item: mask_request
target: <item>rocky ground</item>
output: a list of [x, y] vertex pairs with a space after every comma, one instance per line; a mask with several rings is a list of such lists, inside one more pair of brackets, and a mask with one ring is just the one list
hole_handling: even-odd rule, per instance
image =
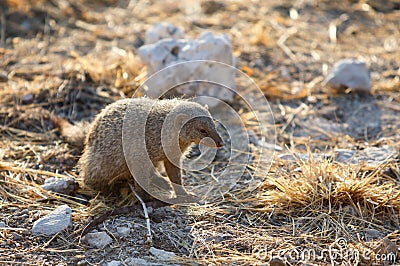
[[[387, 1], [209, 1], [117, 1], [66, 0], [56, 1], [2, 0], [0, 7], [0, 265], [193, 265], [197, 264], [346, 265], [397, 265], [398, 261], [400, 197], [399, 141], [400, 123], [400, 1]], [[50, 112], [74, 122], [89, 121], [105, 106], [123, 97], [131, 97], [149, 72], [136, 52], [145, 44], [145, 31], [157, 22], [167, 22], [177, 26], [187, 38], [195, 38], [206, 31], [229, 36], [237, 68], [253, 79], [268, 102], [275, 120], [264, 120], [275, 131], [276, 143], [269, 142], [271, 135], [261, 135], [255, 124], [256, 118], [237, 97], [230, 104], [242, 119], [250, 136], [249, 151], [251, 162], [246, 165], [245, 172], [229, 190], [215, 195], [205, 203], [187, 206], [170, 206], [148, 209], [153, 243], [147, 243], [146, 219], [141, 209], [126, 215], [111, 216], [92, 230], [86, 239], [80, 239], [81, 230], [94, 218], [109, 210], [136, 202], [131, 194], [108, 199], [81, 186], [76, 166], [81, 150], [62, 139], [50, 120]], [[371, 75], [371, 87], [365, 86], [360, 90], [332, 89], [327, 82], [333, 70], [334, 64], [342, 59], [355, 59], [365, 62], [366, 73]], [[229, 137], [219, 128], [228, 145], [219, 151], [213, 164], [203, 171], [185, 174], [185, 182], [190, 185], [213, 180], [213, 172], [223, 168], [231, 153]], [[52, 178], [68, 180], [68, 192], [53, 192], [46, 187], [52, 182]], [[44, 219], [57, 220], [60, 232], [48, 232], [51, 227], [37, 228]], [[237, 78], [237, 89], [247, 95], [246, 84]], [[267, 151], [268, 157], [260, 157], [260, 150]], [[190, 156], [199, 156], [196, 147]]]

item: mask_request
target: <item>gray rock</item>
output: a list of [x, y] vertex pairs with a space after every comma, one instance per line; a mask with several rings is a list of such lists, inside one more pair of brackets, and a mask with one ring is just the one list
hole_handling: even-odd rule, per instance
[[50, 236], [54, 235], [62, 231], [68, 227], [72, 225], [71, 217], [72, 209], [67, 205], [62, 205], [57, 208], [45, 216], [41, 218], [34, 222], [32, 230], [32, 234], [35, 236], [39, 235]]
[[33, 94], [31, 93], [30, 93], [23, 95], [21, 98], [21, 103], [24, 104], [31, 104], [33, 102], [34, 98]]
[[76, 265], [79, 266], [86, 266], [90, 264], [85, 260], [80, 260], [82, 261], [78, 261]]
[[[358, 150], [336, 149], [333, 157], [331, 152], [323, 153], [311, 153], [313, 159], [318, 161], [329, 160], [333, 159], [338, 162], [348, 164], [357, 164], [364, 163], [368, 166], [375, 167], [384, 163], [388, 160], [394, 159], [397, 155], [397, 151], [395, 147], [385, 145], [381, 147], [368, 147], [363, 150]], [[277, 155], [279, 159], [290, 162], [291, 161], [306, 161], [310, 160], [310, 155], [307, 153], [285, 153]]]
[[375, 229], [367, 229], [365, 232], [365, 237], [367, 241], [369, 241], [380, 238], [383, 236], [383, 233]]
[[112, 261], [107, 263], [106, 265], [109, 266], [120, 266], [121, 264], [121, 262], [119, 261], [114, 260]]
[[[306, 161], [310, 160], [310, 155], [307, 153], [284, 153], [278, 155], [278, 158], [285, 161]], [[332, 157], [329, 154], [313, 153], [311, 155], [312, 160], [319, 161], [328, 160]]]
[[184, 37], [184, 32], [180, 29], [174, 25], [169, 23], [163, 22], [164, 23], [159, 23], [155, 24], [146, 31], [145, 36], [145, 44], [151, 44], [163, 39], [183, 39]]
[[82, 238], [82, 241], [87, 244], [93, 247], [97, 248], [102, 249], [109, 244], [113, 242], [113, 239], [105, 232], [97, 232], [93, 233], [89, 233]]
[[119, 236], [122, 237], [126, 237], [130, 235], [131, 228], [130, 230], [130, 228], [126, 226], [121, 226], [123, 227], [117, 227], [117, 229], [116, 229]]
[[1, 220], [0, 224], [0, 228], [7, 228], [7, 225], [3, 222]]
[[324, 84], [329, 87], [339, 90], [350, 88], [356, 91], [361, 92], [365, 92], [370, 93], [372, 85], [371, 82], [370, 74], [364, 62], [358, 60], [348, 59], [343, 59], [345, 60], [338, 61], [330, 72], [325, 79]]
[[166, 261], [176, 260], [177, 258], [177, 257], [174, 252], [170, 252], [163, 250], [152, 247], [149, 250], [149, 251], [153, 256], [159, 260]]
[[164, 264], [150, 262], [144, 259], [140, 258], [129, 258], [124, 261], [124, 262], [126, 265], [133, 266], [162, 266], [166, 264]]
[[75, 191], [78, 187], [79, 186], [77, 182], [73, 178], [67, 179], [63, 179], [51, 177], [51, 178], [46, 179], [45, 183], [41, 186], [44, 189], [50, 191], [67, 195], [69, 195]]
[[16, 240], [17, 241], [22, 239], [22, 236], [20, 234], [13, 232], [12, 233], [12, 234], [14, 238], [14, 240]]
[[8, 81], [8, 74], [6, 72], [0, 71], [0, 82], [4, 82]]
[[368, 147], [363, 150], [357, 150], [335, 149], [335, 160], [343, 163], [354, 164], [365, 163], [366, 165], [374, 167], [384, 163], [388, 160], [393, 159], [397, 155], [397, 151], [395, 147], [385, 145], [381, 147]]
[[346, 125], [345, 125], [328, 120], [322, 117], [312, 117], [304, 119], [298, 118], [294, 120], [297, 126], [294, 131], [293, 135], [297, 137], [312, 137], [313, 139], [324, 140], [330, 140], [334, 136], [343, 134], [344, 130], [346, 129]]

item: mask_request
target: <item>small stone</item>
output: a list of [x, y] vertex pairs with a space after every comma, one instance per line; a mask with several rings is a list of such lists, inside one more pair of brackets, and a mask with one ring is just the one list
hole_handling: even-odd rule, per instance
[[365, 236], [366, 240], [368, 241], [382, 237], [382, 233], [380, 231], [373, 229], [368, 229], [367, 231], [366, 229]]
[[21, 103], [24, 104], [30, 104], [32, 103], [34, 98], [33, 95], [34, 94], [29, 93], [24, 95], [21, 98]]
[[161, 266], [164, 264], [153, 263], [141, 258], [129, 258], [124, 261], [124, 262], [126, 265], [133, 266]]
[[71, 217], [72, 209], [67, 205], [62, 205], [57, 208], [50, 213], [34, 222], [32, 230], [32, 234], [35, 236], [39, 235], [50, 236], [54, 235], [64, 230], [68, 227], [72, 225]]
[[82, 241], [93, 247], [97, 248], [102, 249], [109, 244], [113, 242], [113, 239], [105, 232], [97, 232], [95, 233], [89, 233], [83, 237]]
[[114, 260], [112, 261], [107, 263], [106, 265], [109, 266], [120, 266], [121, 264], [121, 262], [119, 261]]
[[16, 253], [15, 255], [14, 253], [14, 258], [17, 259], [21, 259], [25, 256], [24, 255], [23, 253]]
[[22, 236], [17, 233], [13, 232], [12, 233], [14, 240], [16, 240], [17, 241], [22, 239]]
[[146, 31], [145, 36], [145, 43], [148, 44], [156, 43], [158, 41], [164, 39], [183, 39], [184, 37], [184, 32], [180, 29], [174, 25], [169, 23], [163, 22], [165, 23], [159, 23], [155, 24]]
[[19, 220], [23, 221], [29, 218], [29, 215], [27, 214], [23, 214], [18, 217], [19, 219]]
[[151, 207], [147, 207], [147, 210], [148, 214], [152, 214], [153, 212], [153, 208]]
[[163, 250], [152, 247], [149, 250], [149, 251], [153, 256], [159, 260], [166, 261], [170, 261], [176, 259], [177, 257], [174, 252], [170, 252]]
[[342, 163], [351, 164], [357, 164], [364, 163], [369, 166], [376, 167], [390, 160], [395, 158], [397, 154], [396, 148], [388, 145], [384, 145], [380, 147], [368, 147], [363, 150], [358, 150], [336, 149], [335, 152], [335, 160]]
[[7, 228], [7, 226], [4, 222], [0, 222], [0, 228]]
[[28, 209], [25, 209], [21, 211], [18, 213], [22, 216], [23, 215], [28, 215], [29, 213]]
[[0, 82], [4, 82], [8, 81], [8, 76], [6, 72], [0, 72]]
[[82, 260], [77, 262], [77, 266], [84, 266], [88, 265], [88, 262], [86, 260]]
[[201, 6], [203, 13], [209, 15], [221, 10], [223, 10], [225, 7], [224, 3], [222, 2], [211, 0], [207, 1], [205, 1], [201, 3]]
[[284, 266], [286, 265], [282, 259], [277, 257], [273, 258], [272, 258], [269, 263], [270, 266]]
[[185, 226], [184, 230], [186, 231], [190, 231], [194, 228], [192, 226], [188, 225], [186, 226]]
[[349, 59], [345, 59], [336, 63], [333, 68], [330, 72], [325, 79], [324, 84], [329, 87], [338, 90], [344, 90], [350, 88], [358, 92], [370, 93], [372, 85], [371, 82], [370, 74], [364, 62], [357, 60]]
[[[302, 153], [282, 153], [284, 154], [279, 154], [278, 157], [281, 160], [290, 162], [301, 161], [310, 161], [308, 160], [322, 161], [330, 159], [330, 158], [329, 154], [315, 153], [310, 154]], [[311, 158], [310, 156], [311, 154]]]
[[117, 227], [117, 229], [116, 229], [119, 236], [121, 237], [125, 237], [130, 235], [130, 228], [128, 227], [123, 226], [125, 227]]
[[45, 183], [41, 186], [43, 189], [54, 192], [62, 194], [69, 195], [73, 193], [79, 186], [77, 182], [76, 182], [74, 178], [66, 179], [56, 178], [52, 177], [47, 179], [46, 179]]

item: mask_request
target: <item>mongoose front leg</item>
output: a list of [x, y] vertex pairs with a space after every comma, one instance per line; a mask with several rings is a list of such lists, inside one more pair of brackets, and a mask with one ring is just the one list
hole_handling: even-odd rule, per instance
[[180, 168], [176, 166], [167, 159], [165, 160], [164, 161], [164, 166], [168, 176], [174, 188], [176, 194], [179, 195], [186, 195], [188, 194], [186, 190], [182, 187], [181, 170]]

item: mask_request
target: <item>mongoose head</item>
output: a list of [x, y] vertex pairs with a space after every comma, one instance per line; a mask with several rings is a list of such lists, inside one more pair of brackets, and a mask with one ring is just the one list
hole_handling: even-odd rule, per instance
[[218, 147], [218, 148], [223, 146], [223, 141], [216, 130], [215, 125], [211, 117], [201, 116], [190, 119], [187, 123], [185, 123], [181, 129], [180, 138], [184, 138], [188, 141], [198, 144], [201, 142], [207, 146], [212, 147]]
[[191, 102], [185, 102], [176, 108], [177, 113], [175, 119], [175, 126], [179, 127], [179, 138], [180, 142], [185, 143], [191, 143], [193, 142], [197, 144], [201, 142], [207, 146], [212, 147], [223, 147], [223, 141], [216, 130], [214, 122], [210, 114], [206, 108], [197, 103]]

